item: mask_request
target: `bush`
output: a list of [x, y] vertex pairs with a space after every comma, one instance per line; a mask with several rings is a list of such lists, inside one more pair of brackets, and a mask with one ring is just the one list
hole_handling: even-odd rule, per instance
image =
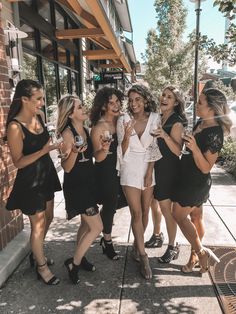
[[236, 178], [236, 141], [234, 140], [230, 137], [228, 137], [225, 141], [222, 149], [219, 156], [219, 162], [223, 167], [227, 171], [230, 173]]

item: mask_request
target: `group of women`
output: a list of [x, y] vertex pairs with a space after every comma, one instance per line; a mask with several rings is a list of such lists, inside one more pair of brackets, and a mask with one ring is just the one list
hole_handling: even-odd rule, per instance
[[[183, 134], [187, 122], [184, 112], [184, 102], [178, 89], [170, 85], [164, 89], [160, 98], [159, 113], [155, 101], [147, 88], [136, 84], [128, 90], [128, 103], [126, 113], [122, 113], [123, 94], [117, 89], [106, 87], [99, 89], [95, 97], [89, 117], [87, 111], [78, 97], [70, 95], [64, 96], [58, 103], [57, 135], [63, 138], [63, 143], [52, 143], [41, 110], [44, 103], [43, 87], [33, 80], [22, 80], [17, 84], [14, 97], [9, 112], [7, 122], [7, 139], [13, 162], [18, 170], [14, 184], [6, 205], [7, 210], [21, 209], [24, 214], [28, 215], [31, 225], [31, 265], [36, 264], [36, 271], [38, 278], [48, 285], [56, 285], [60, 281], [48, 267], [55, 262], [44, 255], [43, 242], [53, 217], [53, 206], [54, 192], [61, 189], [59, 181], [49, 153], [52, 150], [60, 148], [63, 154], [61, 162], [64, 172], [63, 188], [67, 218], [71, 219], [78, 215], [82, 216], [77, 235], [77, 243], [74, 256], [66, 259], [65, 264], [71, 282], [76, 285], [79, 281], [79, 270], [83, 268], [89, 271], [95, 271], [95, 266], [86, 259], [86, 252], [99, 234], [103, 233], [100, 243], [103, 253], [112, 260], [120, 259], [112, 243], [112, 230], [113, 220], [117, 207], [119, 187], [121, 185], [130, 210], [132, 231], [134, 236], [132, 255], [135, 260], [140, 263], [140, 272], [144, 278], [150, 279], [152, 274], [145, 248], [154, 242], [159, 246], [163, 243], [163, 234], [155, 230], [152, 239], [144, 244], [144, 235], [148, 220], [149, 207], [152, 203], [153, 217], [162, 217], [157, 209], [159, 205], [166, 222], [169, 242], [166, 252], [157, 260], [161, 263], [168, 263], [179, 256], [179, 248], [175, 241], [177, 224], [191, 245], [192, 251], [188, 263], [181, 270], [189, 273], [198, 261], [201, 273], [207, 270], [210, 256], [219, 261], [212, 251], [202, 246], [202, 240], [204, 229], [201, 217], [202, 205], [208, 197], [211, 184], [210, 171], [216, 160], [223, 143], [224, 133], [229, 132], [231, 123], [227, 115], [227, 102], [223, 93], [216, 89], [204, 90], [201, 94], [196, 108], [199, 119], [191, 134]], [[85, 126], [85, 121], [91, 118], [91, 133]], [[187, 148], [187, 154], [182, 154], [183, 140]], [[97, 204], [101, 205], [100, 212]]]

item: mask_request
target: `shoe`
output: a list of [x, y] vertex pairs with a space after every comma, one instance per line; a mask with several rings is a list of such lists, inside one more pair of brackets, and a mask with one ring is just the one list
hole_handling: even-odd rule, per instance
[[[79, 269], [80, 269], [80, 265], [75, 265], [73, 259], [74, 258], [67, 258], [69, 259], [65, 260], [64, 264], [67, 269], [69, 277], [72, 283], [76, 285], [77, 284], [80, 282], [78, 275]], [[70, 266], [71, 264], [71, 268]]]
[[[36, 262], [32, 251], [29, 255], [29, 262], [31, 267], [33, 268], [35, 266]], [[50, 266], [54, 265], [54, 260], [50, 258], [46, 257], [46, 262], [48, 266]]]
[[208, 248], [202, 247], [198, 253], [197, 251], [197, 254], [199, 258], [199, 263], [201, 268], [200, 271], [201, 274], [207, 272], [209, 268], [209, 262], [211, 257], [217, 264], [218, 262], [219, 264], [220, 260], [213, 252], [213, 251]]
[[189, 273], [193, 272], [194, 266], [195, 268], [198, 264], [199, 266], [199, 260], [197, 255], [194, 249], [193, 251], [192, 249], [191, 254], [189, 260], [187, 264], [181, 267], [181, 271], [184, 273]]
[[143, 255], [140, 255], [140, 271], [142, 276], [146, 279], [147, 279], [147, 280], [152, 278], [152, 271], [149, 264], [149, 260], [147, 254]]
[[102, 237], [100, 241], [100, 244], [102, 247], [103, 254], [106, 254], [109, 259], [114, 260], [118, 260], [119, 258], [118, 254], [115, 251], [113, 245], [112, 240], [108, 240], [108, 241], [103, 238], [105, 237]]
[[83, 270], [94, 272], [96, 269], [96, 267], [88, 261], [86, 257], [84, 256], [81, 261], [81, 268], [85, 269]]
[[164, 236], [162, 232], [161, 233], [157, 235], [153, 234], [149, 240], [145, 242], [145, 247], [148, 248], [157, 248], [162, 247], [164, 240]]
[[38, 269], [47, 265], [47, 262], [45, 262], [45, 263], [41, 265], [37, 265], [36, 272], [38, 280], [42, 280], [45, 284], [50, 285], [58, 285], [60, 282], [59, 278], [57, 278], [54, 274], [53, 276], [49, 281], [45, 281], [45, 280], [39, 272]]
[[140, 262], [140, 255], [136, 246], [134, 242], [133, 244], [131, 253], [133, 258], [136, 262]]
[[159, 263], [169, 263], [173, 260], [176, 260], [177, 259], [179, 255], [179, 250], [180, 252], [179, 247], [177, 243], [176, 246], [168, 245], [167, 249], [163, 256], [159, 257], [158, 260]]

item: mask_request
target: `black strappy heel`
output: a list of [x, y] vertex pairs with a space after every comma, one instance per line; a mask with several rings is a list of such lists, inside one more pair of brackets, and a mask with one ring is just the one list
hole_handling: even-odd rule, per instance
[[[36, 262], [32, 251], [29, 255], [29, 262], [31, 267], [33, 268], [35, 266]], [[48, 266], [50, 266], [54, 265], [54, 260], [50, 258], [46, 257], [46, 262]]]
[[53, 276], [49, 281], [45, 281], [45, 280], [39, 272], [38, 269], [39, 268], [43, 267], [47, 265], [47, 262], [45, 262], [45, 263], [41, 265], [37, 265], [36, 270], [37, 278], [38, 280], [42, 280], [45, 284], [50, 285], [58, 285], [60, 282], [59, 278], [57, 278], [54, 274]]
[[103, 238], [105, 237], [102, 237], [100, 241], [100, 244], [102, 247], [103, 254], [106, 254], [109, 259], [114, 260], [118, 260], [119, 258], [118, 254], [115, 251], [113, 245], [112, 240], [108, 240], [108, 241]]
[[[80, 267], [80, 265], [78, 265], [74, 264], [73, 258], [67, 258], [69, 259], [65, 260], [64, 264], [67, 269], [69, 277], [72, 283], [76, 285], [77, 284], [78, 284], [80, 280], [79, 279], [78, 274]], [[71, 264], [71, 269], [70, 267]]]
[[81, 268], [85, 269], [83, 270], [94, 272], [96, 269], [95, 265], [94, 265], [88, 261], [86, 257], [84, 256], [81, 260]]

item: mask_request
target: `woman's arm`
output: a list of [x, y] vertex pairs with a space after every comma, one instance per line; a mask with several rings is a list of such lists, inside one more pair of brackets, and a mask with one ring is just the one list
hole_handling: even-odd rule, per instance
[[183, 126], [181, 123], [177, 122], [172, 127], [171, 131], [170, 136], [161, 128], [159, 132], [157, 137], [159, 138], [163, 138], [165, 142], [168, 147], [176, 156], [180, 156], [181, 154], [182, 142], [182, 138]]
[[62, 167], [66, 173], [69, 173], [74, 166], [76, 160], [79, 152], [81, 151], [79, 150], [77, 150], [74, 145], [74, 138], [72, 133], [68, 128], [62, 133], [63, 141], [63, 153], [65, 153], [66, 157], [66, 159], [62, 160], [61, 163]]
[[23, 135], [22, 130], [20, 126], [17, 122], [11, 122], [8, 127], [7, 132], [8, 145], [9, 147], [12, 158], [13, 163], [16, 168], [20, 169], [25, 167], [33, 163], [44, 155], [57, 148], [58, 148], [58, 144], [51, 144], [51, 143], [50, 139], [43, 147], [43, 148], [36, 152], [28, 155], [23, 155]]
[[109, 148], [111, 143], [106, 142], [102, 142], [101, 137], [103, 129], [99, 126], [93, 126], [91, 132], [91, 138], [93, 146], [94, 156], [96, 161], [99, 162], [103, 161], [106, 158], [109, 151]]
[[209, 173], [216, 161], [218, 157], [218, 152], [213, 153], [209, 150], [208, 150], [204, 153], [202, 153], [196, 142], [196, 141], [193, 135], [188, 135], [183, 138], [187, 140], [186, 145], [192, 152], [194, 160], [196, 165], [202, 173], [206, 174]]

